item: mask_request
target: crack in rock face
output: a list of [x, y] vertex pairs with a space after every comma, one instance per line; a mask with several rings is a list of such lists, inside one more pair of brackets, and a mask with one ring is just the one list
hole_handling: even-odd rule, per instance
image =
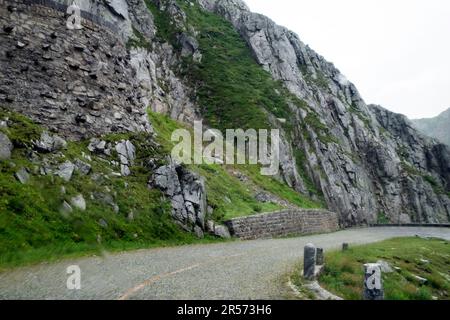
[[150, 185], [159, 189], [163, 192], [170, 201], [172, 205], [172, 215], [176, 221], [180, 223], [184, 228], [192, 231], [198, 226], [202, 231], [205, 230], [205, 224], [207, 213], [206, 191], [204, 179], [198, 175], [187, 170], [182, 166], [170, 162], [170, 164], [162, 166], [156, 169], [150, 182]]

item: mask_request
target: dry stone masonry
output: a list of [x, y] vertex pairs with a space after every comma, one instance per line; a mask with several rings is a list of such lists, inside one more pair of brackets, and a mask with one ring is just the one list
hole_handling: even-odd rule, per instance
[[247, 239], [268, 238], [295, 235], [300, 235], [332, 232], [339, 229], [338, 214], [324, 210], [300, 210], [291, 209], [283, 211], [233, 219], [226, 222], [231, 234], [239, 238], [249, 240]]
[[87, 12], [81, 15], [87, 18], [82, 20], [83, 30], [70, 30], [66, 28], [65, 6], [52, 1], [4, 0], [0, 8], [0, 39], [0, 62], [2, 70], [0, 77], [0, 104], [20, 112], [30, 117], [35, 121], [64, 136], [76, 139], [119, 131], [152, 131], [145, 112], [145, 105], [141, 103], [136, 79], [124, 41], [115, 33], [114, 26]]

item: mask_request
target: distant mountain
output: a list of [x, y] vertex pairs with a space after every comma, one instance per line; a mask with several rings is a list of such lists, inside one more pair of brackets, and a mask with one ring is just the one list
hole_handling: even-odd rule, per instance
[[437, 139], [449, 145], [450, 145], [450, 108], [443, 112], [439, 115], [433, 118], [428, 118], [412, 120], [413, 123], [416, 127], [418, 129], [427, 135]]

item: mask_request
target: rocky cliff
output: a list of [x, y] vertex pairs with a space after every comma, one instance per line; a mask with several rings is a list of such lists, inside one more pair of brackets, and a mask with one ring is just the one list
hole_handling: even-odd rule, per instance
[[[316, 112], [321, 122], [336, 139], [328, 143], [316, 138], [319, 132], [306, 124], [307, 137], [294, 131], [292, 142], [293, 147], [305, 151], [307, 172], [322, 191], [330, 208], [340, 213], [342, 220], [349, 224], [375, 221], [379, 215], [385, 215], [391, 221], [423, 221], [430, 222], [445, 221], [449, 219], [449, 173], [448, 148], [419, 134], [406, 118], [374, 106], [367, 106], [355, 87], [332, 65], [300, 41], [296, 34], [272, 22], [269, 18], [250, 12], [243, 2], [230, 0], [219, 1], [199, 1], [204, 8], [220, 15], [232, 23], [246, 41], [257, 62], [276, 79], [281, 81], [295, 96], [306, 101], [310, 110], [304, 111], [294, 107], [290, 114], [295, 118], [295, 126], [301, 127], [310, 112]], [[413, 172], [409, 167], [418, 169]]]
[[433, 118], [429, 118], [417, 119], [411, 120], [417, 129], [426, 135], [437, 139], [445, 144], [450, 145], [450, 109], [446, 110], [437, 116]]
[[[80, 140], [115, 132], [154, 132], [146, 116], [146, 107], [188, 124], [197, 118], [216, 128], [278, 128], [282, 130], [280, 175], [276, 178], [300, 194], [325, 203], [329, 209], [338, 213], [341, 225], [348, 226], [386, 220], [392, 222], [447, 222], [450, 217], [450, 153], [449, 148], [420, 134], [405, 117], [390, 112], [380, 107], [366, 105], [355, 86], [330, 63], [302, 42], [296, 34], [276, 24], [267, 17], [251, 12], [241, 0], [200, 0], [196, 1], [146, 0], [80, 1], [84, 29], [67, 31], [65, 10], [70, 1], [30, 0], [3, 0], [1, 7], [1, 47], [0, 103], [29, 117], [65, 138]], [[203, 207], [199, 222], [196, 213], [189, 218], [204, 228], [204, 199], [199, 197], [195, 208]], [[184, 207], [176, 214], [187, 219], [189, 208]], [[170, 174], [177, 175], [175, 170], [159, 170], [160, 177]], [[182, 194], [183, 178], [175, 189], [177, 197]], [[167, 191], [170, 187], [156, 178], [156, 185]], [[196, 189], [203, 189], [203, 182], [195, 178]]]

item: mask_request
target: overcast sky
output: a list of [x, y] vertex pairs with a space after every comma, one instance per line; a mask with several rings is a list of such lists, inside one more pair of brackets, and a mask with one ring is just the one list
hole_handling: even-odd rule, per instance
[[253, 11], [264, 14], [279, 24], [287, 27], [297, 33], [302, 41], [330, 61], [350, 80], [356, 85], [366, 102], [379, 104], [395, 112], [402, 113], [411, 118], [432, 117], [450, 107], [450, 1], [446, 0], [244, 0]]

